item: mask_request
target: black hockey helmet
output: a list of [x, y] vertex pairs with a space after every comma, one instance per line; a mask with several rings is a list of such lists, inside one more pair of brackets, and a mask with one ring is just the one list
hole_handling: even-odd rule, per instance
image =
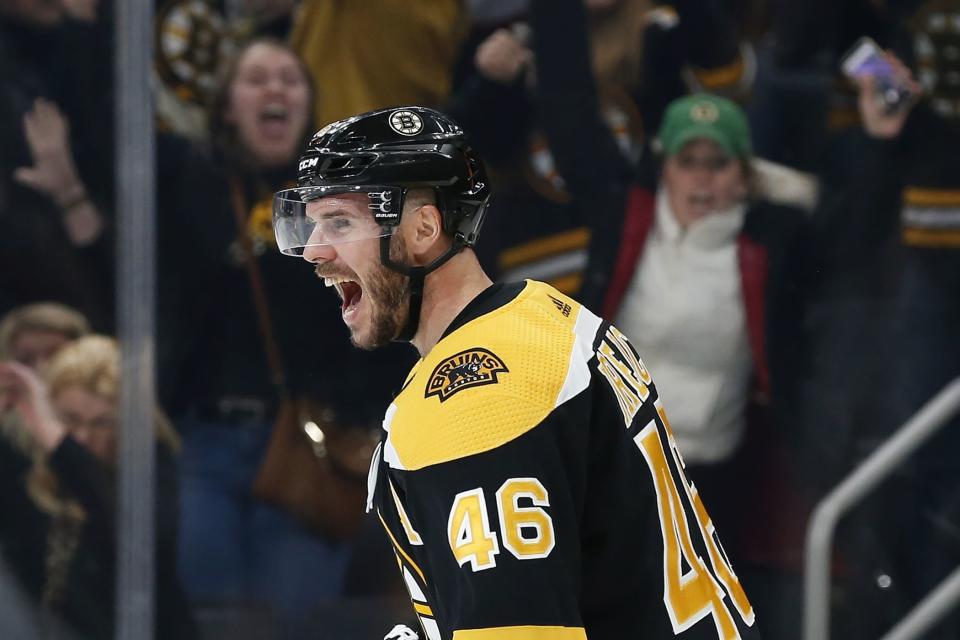
[[[490, 188], [482, 162], [470, 147], [464, 131], [451, 118], [435, 110], [418, 106], [404, 106], [368, 112], [329, 124], [314, 135], [301, 156], [298, 167], [298, 187], [278, 192], [274, 197], [273, 212], [274, 228], [280, 250], [287, 255], [302, 255], [307, 246], [333, 245], [380, 237], [380, 261], [387, 267], [410, 277], [410, 300], [408, 321], [398, 340], [410, 340], [417, 331], [425, 277], [463, 249], [476, 243], [490, 197]], [[400, 223], [405, 197], [410, 189], [433, 189], [444, 230], [454, 240], [448, 250], [427, 266], [415, 266], [394, 262], [390, 256], [390, 237]], [[370, 216], [361, 219], [312, 219], [306, 214], [309, 203], [324, 197], [345, 193], [366, 194]]]
[[363, 193], [368, 196], [373, 221], [379, 225], [363, 231], [364, 237], [388, 236], [399, 223], [407, 190], [419, 188], [433, 188], [445, 231], [452, 237], [457, 248], [475, 245], [489, 198], [490, 188], [482, 163], [468, 144], [464, 131], [449, 117], [435, 110], [416, 105], [368, 112], [329, 124], [314, 135], [301, 156], [298, 167], [298, 187], [279, 192], [274, 198], [274, 219], [278, 245], [283, 253], [302, 256], [303, 248], [312, 244], [333, 244], [362, 238], [354, 235], [345, 240], [332, 235], [315, 233], [305, 213], [306, 203], [324, 196], [347, 192]]

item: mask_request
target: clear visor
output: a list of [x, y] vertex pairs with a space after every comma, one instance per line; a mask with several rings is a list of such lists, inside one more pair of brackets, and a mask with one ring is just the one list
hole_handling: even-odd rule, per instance
[[394, 186], [363, 186], [300, 187], [283, 190], [276, 193], [273, 200], [273, 226], [279, 250], [286, 255], [302, 256], [306, 247], [337, 245], [392, 235], [399, 223], [402, 189]]

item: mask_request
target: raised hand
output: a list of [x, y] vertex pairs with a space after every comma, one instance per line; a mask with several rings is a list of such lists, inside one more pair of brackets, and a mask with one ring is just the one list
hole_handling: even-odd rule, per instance
[[19, 414], [23, 424], [43, 450], [50, 451], [56, 447], [66, 434], [66, 429], [57, 417], [52, 405], [46, 385], [32, 370], [17, 362], [0, 362], [0, 413], [12, 410]]
[[24, 131], [34, 164], [30, 167], [21, 167], [15, 170], [14, 175], [15, 180], [52, 198], [58, 206], [65, 209], [73, 203], [86, 197], [86, 193], [80, 180], [73, 159], [69, 139], [69, 124], [55, 103], [39, 97], [34, 103], [34, 107], [23, 116]]
[[866, 74], [857, 80], [859, 88], [858, 105], [864, 128], [869, 135], [875, 138], [890, 139], [899, 135], [910, 112], [923, 90], [910, 71], [897, 57], [890, 52], [886, 52], [887, 61], [895, 68], [895, 79], [909, 89], [913, 97], [910, 103], [892, 112], [888, 110], [886, 106], [878, 96], [877, 87], [877, 78]]
[[510, 84], [527, 68], [532, 61], [533, 55], [530, 49], [524, 46], [516, 36], [506, 29], [498, 29], [485, 40], [478, 48], [475, 54], [474, 63], [478, 71], [489, 80], [504, 84]]
[[77, 246], [87, 246], [99, 238], [104, 228], [104, 221], [98, 210], [89, 199], [86, 189], [78, 174], [73, 158], [69, 140], [69, 123], [55, 104], [42, 98], [37, 98], [33, 109], [24, 115], [24, 131], [34, 163], [32, 167], [20, 167], [13, 172], [15, 180], [50, 197], [62, 211], [65, 228], [72, 243]]

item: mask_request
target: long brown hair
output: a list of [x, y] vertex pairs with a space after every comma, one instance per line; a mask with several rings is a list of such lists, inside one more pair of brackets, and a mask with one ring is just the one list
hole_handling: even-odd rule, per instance
[[224, 67], [212, 92], [208, 106], [208, 119], [212, 152], [229, 164], [246, 171], [256, 170], [256, 166], [248, 151], [240, 140], [235, 126], [228, 122], [226, 115], [229, 109], [231, 88], [238, 74], [240, 63], [248, 51], [256, 45], [265, 45], [279, 49], [290, 54], [295, 60], [305, 79], [308, 87], [307, 122], [303, 136], [303, 147], [313, 131], [312, 121], [316, 96], [316, 87], [309, 69], [299, 54], [286, 43], [276, 38], [268, 36], [259, 36], [248, 41], [240, 47]]

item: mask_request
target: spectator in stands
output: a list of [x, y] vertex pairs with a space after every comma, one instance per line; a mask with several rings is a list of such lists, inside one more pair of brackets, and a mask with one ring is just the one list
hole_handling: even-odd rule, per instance
[[[903, 248], [903, 260], [893, 313], [897, 368], [894, 419], [903, 424], [942, 388], [960, 376], [960, 177], [956, 160], [960, 142], [960, 91], [956, 52], [960, 46], [960, 0], [943, 3], [925, 2], [910, 16], [907, 41], [914, 46], [911, 59], [919, 79], [924, 80], [925, 99], [912, 110], [899, 131], [877, 106], [875, 97], [862, 99], [872, 101], [872, 116], [862, 118], [868, 134], [892, 142], [894, 161], [887, 169], [888, 182], [899, 185], [899, 233]], [[903, 503], [903, 529], [926, 532], [928, 543], [899, 539], [899, 561], [908, 600], [919, 599], [948, 575], [950, 568], [960, 565], [960, 475], [953, 452], [960, 450], [960, 417], [955, 416], [908, 468], [911, 495]], [[960, 637], [960, 614], [953, 613], [932, 638]], [[864, 87], [865, 96], [876, 96], [875, 86]], [[907, 80], [907, 84], [917, 96], [921, 88]], [[866, 113], [869, 105], [862, 103], [861, 112]]]
[[[808, 472], [804, 480], [822, 496], [960, 371], [957, 293], [960, 184], [954, 158], [960, 139], [960, 106], [956, 58], [960, 4], [956, 1], [837, 3], [817, 0], [803, 3], [779, 3], [775, 37], [775, 82], [765, 88], [763, 115], [766, 143], [796, 166], [805, 163], [821, 174], [829, 191], [838, 193], [844, 215], [859, 221], [855, 243], [832, 242], [829, 260], [849, 268], [827, 270], [824, 286], [813, 301], [806, 321], [814, 338], [804, 402], [799, 404], [805, 435], [798, 455]], [[958, 478], [947, 453], [957, 448], [953, 423], [848, 520], [849, 528], [841, 538], [850, 570], [846, 586], [851, 611], [877, 611], [868, 621], [853, 613], [840, 635], [875, 637], [887, 631], [957, 558]], [[865, 34], [893, 50], [915, 72], [926, 96], [917, 104], [884, 115], [869, 84], [856, 87], [838, 81], [840, 56]], [[959, 622], [951, 621], [940, 633], [956, 638]]]
[[[24, 365], [14, 362], [0, 363], [0, 412], [14, 411], [34, 442], [36, 454], [24, 486], [4, 468], [2, 487], [4, 552], [27, 590], [40, 603], [59, 614], [66, 623], [84, 637], [109, 637], [113, 634], [116, 539], [116, 523], [113, 470], [116, 462], [117, 415], [120, 359], [117, 343], [103, 335], [83, 336], [58, 352], [50, 362], [43, 379]], [[195, 636], [191, 616], [175, 574], [177, 503], [176, 477], [173, 458], [179, 447], [179, 439], [165, 418], [157, 412], [156, 423], [159, 487], [157, 503], [157, 636], [163, 638], [189, 638]]]
[[[906, 66], [890, 53], [889, 62], [896, 71], [893, 80], [923, 100], [908, 100], [892, 110], [881, 100], [878, 77], [866, 76], [859, 81], [858, 109], [864, 132], [859, 142], [862, 156], [848, 192], [846, 215], [870, 222], [863, 239], [871, 252], [894, 256], [896, 268], [888, 284], [887, 342], [867, 342], [862, 349], [879, 351], [885, 359], [875, 362], [874, 379], [890, 386], [888, 392], [875, 391], [863, 400], [878, 405], [874, 421], [852, 423], [843, 464], [849, 469], [873, 450], [960, 373], [960, 178], [956, 170], [956, 150], [960, 144], [960, 116], [949, 103], [956, 100], [949, 74], [942, 73], [950, 61], [950, 36], [931, 14], [946, 10], [948, 5], [923, 3], [914, 22], [915, 38], [931, 46], [916, 63], [941, 74], [920, 76], [929, 82], [922, 89]], [[869, 607], [883, 612], [864, 625], [853, 616], [849, 627], [869, 638], [885, 632], [960, 562], [960, 479], [954, 453], [960, 445], [960, 421], [956, 417], [893, 475], [891, 480], [855, 514], [843, 547], [851, 570], [845, 584], [853, 608]], [[954, 614], [925, 636], [937, 640], [958, 637], [960, 617]], [[953, 3], [951, 15], [960, 19], [960, 3]], [[880, 251], [897, 242], [896, 253]], [[877, 576], [884, 576], [886, 584], [878, 584]]]
[[692, 395], [673, 399], [674, 413], [669, 416], [689, 471], [746, 584], [770, 577], [771, 582], [752, 589], [759, 618], [774, 637], [788, 637], [793, 624], [763, 613], [791, 598], [782, 591], [791, 588], [800, 543], [782, 450], [784, 434], [794, 426], [789, 420], [796, 369], [802, 361], [801, 307], [811, 276], [816, 230], [803, 210], [775, 202], [756, 185], [749, 127], [743, 110], [726, 98], [697, 93], [671, 102], [658, 133], [660, 151], [632, 167], [623, 157], [601, 119], [579, 3], [571, 1], [533, 4], [534, 47], [540, 120], [573, 201], [589, 212], [590, 241], [580, 296], [636, 341], [654, 375], [680, 377]]
[[[40, 374], [45, 368], [47, 363], [63, 346], [90, 332], [89, 324], [82, 314], [68, 307], [55, 303], [38, 303], [14, 309], [0, 320], [0, 361], [13, 360]], [[9, 464], [17, 464], [16, 458], [18, 453], [30, 457], [32, 439], [16, 419], [9, 415], [0, 418], [0, 447], [11, 447]]]
[[249, 36], [251, 25], [246, 14], [252, 3], [243, 2], [227, 6], [220, 3], [195, 3], [190, 0], [164, 0], [158, 3], [153, 25], [154, 33], [154, 55], [152, 84], [158, 130], [179, 136], [198, 144], [209, 143], [208, 106], [220, 72], [229, 61], [239, 44]]
[[0, 4], [0, 136], [5, 142], [0, 167], [0, 313], [27, 302], [45, 299], [63, 301], [83, 311], [97, 328], [109, 327], [112, 322], [110, 281], [112, 254], [108, 236], [109, 222], [102, 207], [95, 204], [106, 194], [100, 188], [105, 167], [85, 161], [97, 157], [107, 116], [94, 113], [100, 97], [91, 98], [90, 91], [109, 70], [98, 66], [96, 42], [84, 28], [66, 19], [62, 3], [2, 0]]
[[[752, 229], [782, 222], [795, 224], [799, 214], [763, 210], [765, 203], [756, 201], [750, 187], [750, 133], [744, 113], [734, 104], [725, 99], [699, 94], [671, 102], [658, 136], [663, 156], [661, 175], [651, 210], [634, 237], [625, 237], [605, 303], [605, 311], [630, 335], [661, 378], [677, 378], [690, 395], [683, 401], [674, 398], [671, 421], [675, 435], [694, 478], [705, 475], [695, 469], [705, 464], [718, 474], [704, 491], [721, 493], [711, 499], [715, 506], [737, 498], [730, 485], [739, 470], [726, 467], [742, 444], [746, 426], [746, 408], [753, 377], [764, 389], [768, 382], [764, 325], [754, 326], [766, 313], [762, 307], [768, 276], [766, 251], [752, 235], [742, 236], [749, 214]], [[755, 346], [757, 360], [750, 357]]]
[[291, 42], [320, 85], [314, 101], [314, 117], [319, 126], [354, 114], [397, 104], [440, 104], [448, 97], [451, 84], [451, 71], [459, 44], [466, 30], [468, 17], [463, 0], [433, 0], [429, 2], [412, 3], [404, 0], [379, 0], [365, 3], [307, 0], [301, 4], [295, 19]]
[[[223, 74], [210, 109], [212, 149], [193, 153], [185, 162], [184, 181], [175, 186], [177, 195], [160, 220], [160, 385], [162, 397], [183, 436], [181, 546], [179, 563], [188, 595], [197, 604], [265, 604], [287, 620], [308, 615], [312, 604], [340, 593], [350, 544], [310, 528], [285, 509], [256, 500], [250, 492], [288, 398], [332, 385], [321, 382], [327, 377], [340, 381], [359, 361], [345, 341], [320, 342], [318, 327], [329, 322], [332, 331], [343, 331], [338, 308], [320, 296], [304, 299], [301, 293], [315, 276], [276, 251], [271, 216], [271, 197], [295, 174], [298, 152], [311, 130], [313, 90], [307, 68], [293, 50], [279, 41], [261, 37], [245, 44]], [[336, 398], [317, 398], [322, 402], [336, 401], [370, 411], [374, 402], [354, 388]]]
[[[24, 365], [39, 375], [51, 358], [66, 344], [90, 332], [89, 324], [82, 314], [68, 307], [55, 303], [38, 303], [14, 309], [0, 320], [0, 362], [11, 361]], [[28, 470], [37, 451], [36, 443], [15, 412], [0, 413], [0, 468], [6, 478], [17, 478], [18, 483]], [[4, 530], [0, 544], [4, 548], [17, 544], [16, 540], [9, 540]]]
[[26, 113], [23, 118], [24, 130], [33, 160], [33, 166], [20, 167], [14, 173], [14, 180], [51, 199], [63, 214], [63, 225], [72, 246], [85, 247], [97, 241], [104, 232], [104, 219], [91, 200], [76, 168], [68, 137], [69, 125], [56, 105], [42, 98], [37, 98], [32, 110]]
[[37, 303], [16, 309], [5, 315], [0, 323], [0, 360], [12, 360], [20, 363], [37, 372], [42, 371], [46, 364], [55, 353], [66, 344], [90, 332], [89, 324], [82, 314], [73, 309], [57, 303]]
[[[590, 212], [571, 202], [564, 175], [544, 134], [543, 113], [536, 98], [536, 84], [531, 47], [538, 35], [521, 16], [511, 16], [503, 26], [485, 24], [475, 30], [464, 49], [456, 76], [456, 90], [445, 110], [474, 134], [479, 149], [500, 174], [492, 207], [536, 216], [539, 222], [517, 230], [510, 215], [492, 215], [479, 256], [496, 278], [515, 279], [529, 276], [544, 280], [566, 293], [575, 295], [581, 286], [587, 245]], [[632, 164], [640, 157], [647, 132], [655, 130], [667, 102], [687, 92], [689, 86], [740, 96], [749, 85], [752, 65], [749, 53], [741, 54], [734, 29], [715, 3], [675, 2], [671, 8], [643, 0], [591, 0], [584, 3], [593, 73], [596, 79], [602, 119], [625, 159]]]

